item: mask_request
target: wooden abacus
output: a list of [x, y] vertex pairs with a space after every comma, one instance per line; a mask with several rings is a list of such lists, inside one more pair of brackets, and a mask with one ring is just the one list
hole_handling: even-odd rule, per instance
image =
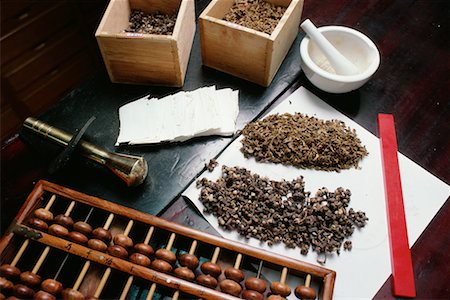
[[[300, 299], [332, 299], [335, 275], [334, 271], [228, 240], [164, 220], [160, 218], [71, 190], [46, 181], [39, 181], [20, 210], [14, 222], [0, 242], [1, 265], [0, 270], [0, 296], [14, 296], [18, 298], [55, 299], [61, 297], [65, 299], [133, 298], [129, 291], [139, 291], [139, 298], [151, 299], [155, 291], [167, 295], [173, 299], [201, 298], [206, 299], [285, 299], [291, 294]], [[279, 276], [271, 281], [264, 276], [264, 270], [276, 271]], [[50, 267], [58, 264], [58, 253], [61, 257], [57, 273]], [[88, 222], [93, 211], [99, 215]], [[37, 262], [31, 257], [39, 254]], [[295, 282], [295, 286], [289, 286], [287, 282]], [[34, 247], [45, 250], [29, 250]], [[48, 264], [48, 268], [40, 268], [44, 264]], [[67, 262], [69, 258], [77, 262]], [[49, 252], [56, 254], [48, 256]]]

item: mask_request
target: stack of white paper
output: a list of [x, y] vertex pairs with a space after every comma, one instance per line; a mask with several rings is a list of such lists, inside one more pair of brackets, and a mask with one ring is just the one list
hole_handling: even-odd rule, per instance
[[164, 142], [181, 142], [194, 137], [212, 135], [220, 135], [224, 136], [231, 135], [235, 132], [236, 121], [239, 111], [238, 92], [228, 88], [216, 90], [215, 86], [201, 88], [190, 92], [182, 91], [160, 99], [145, 97], [125, 105], [119, 108], [120, 130], [116, 145], [123, 144], [150, 144]]

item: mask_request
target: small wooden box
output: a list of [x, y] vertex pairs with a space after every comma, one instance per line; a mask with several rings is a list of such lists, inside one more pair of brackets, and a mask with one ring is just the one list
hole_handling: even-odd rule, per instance
[[[111, 0], [108, 6], [95, 35], [109, 75], [112, 82], [172, 86], [179, 87], [183, 86], [186, 71], [195, 32], [195, 13], [194, 0]], [[123, 32], [128, 27], [130, 12], [135, 9], [149, 13], [157, 11], [168, 14], [172, 14], [178, 11], [175, 27], [172, 35], [160, 35]]]
[[271, 35], [229, 22], [222, 20], [236, 0], [213, 0], [199, 17], [199, 25], [203, 65], [237, 76], [263, 86], [269, 86], [297, 35], [303, 6], [303, 0], [267, 0], [265, 1], [288, 8]]

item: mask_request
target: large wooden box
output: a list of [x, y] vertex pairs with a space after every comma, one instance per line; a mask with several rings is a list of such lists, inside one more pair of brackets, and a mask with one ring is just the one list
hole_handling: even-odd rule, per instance
[[236, 0], [212, 0], [208, 7], [203, 11], [199, 18], [199, 25], [203, 65], [210, 67], [256, 83], [263, 86], [269, 86], [297, 35], [303, 6], [303, 0], [268, 0], [266, 1], [288, 8], [271, 35], [222, 20]]
[[[195, 32], [195, 15], [194, 0], [111, 0], [107, 8], [95, 35], [109, 75], [112, 82], [172, 86], [179, 87], [183, 86], [186, 71]], [[140, 10], [149, 13], [157, 11], [168, 14], [172, 14], [178, 11], [175, 27], [172, 35], [163, 35], [132, 33], [123, 32], [128, 27], [130, 12], [134, 9]]]

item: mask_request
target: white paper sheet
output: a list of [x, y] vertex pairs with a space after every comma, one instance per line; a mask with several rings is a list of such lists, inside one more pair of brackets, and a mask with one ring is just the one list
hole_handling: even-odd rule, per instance
[[149, 100], [147, 96], [127, 104], [119, 108], [120, 129], [116, 144], [148, 144], [164, 142], [182, 142], [194, 137], [212, 135], [228, 136], [235, 133], [236, 121], [239, 110], [239, 99], [238, 92], [228, 88], [217, 90], [214, 85], [188, 92], [182, 91], [159, 99], [153, 98]]
[[[345, 170], [340, 173], [300, 169], [267, 163], [259, 163], [252, 159], [246, 159], [240, 151], [242, 136], [233, 142], [218, 158], [219, 164], [212, 173], [206, 172], [199, 177], [215, 180], [220, 177], [222, 165], [243, 167], [274, 180], [291, 180], [301, 175], [304, 176], [305, 190], [314, 193], [321, 187], [327, 187], [330, 191], [340, 186], [350, 189], [352, 193], [349, 207], [366, 212], [369, 220], [365, 227], [355, 231], [351, 238], [353, 249], [349, 251], [341, 251], [340, 255], [327, 256], [325, 267], [336, 271], [337, 275], [333, 299], [367, 299], [373, 297], [391, 273], [390, 256], [387, 226], [385, 198], [379, 139], [371, 133], [327, 104], [305, 89], [301, 87], [276, 107], [270, 113], [298, 112], [315, 116], [321, 119], [339, 119], [355, 130], [369, 152], [369, 156], [364, 159], [360, 165], [360, 169]], [[439, 209], [450, 195], [450, 187], [407, 158], [399, 153], [399, 159], [410, 247], [414, 243]], [[289, 249], [281, 245], [269, 246], [251, 238], [247, 243], [253, 246], [312, 263], [317, 265], [317, 254], [310, 250], [307, 256], [301, 255], [299, 249]], [[211, 215], [204, 216], [221, 235], [230, 239], [245, 242], [236, 232], [225, 231], [220, 228], [215, 217]], [[196, 188], [194, 181], [183, 194], [191, 199], [202, 212], [204, 207], [198, 199], [200, 190]], [[289, 299], [297, 299], [292, 294]]]

